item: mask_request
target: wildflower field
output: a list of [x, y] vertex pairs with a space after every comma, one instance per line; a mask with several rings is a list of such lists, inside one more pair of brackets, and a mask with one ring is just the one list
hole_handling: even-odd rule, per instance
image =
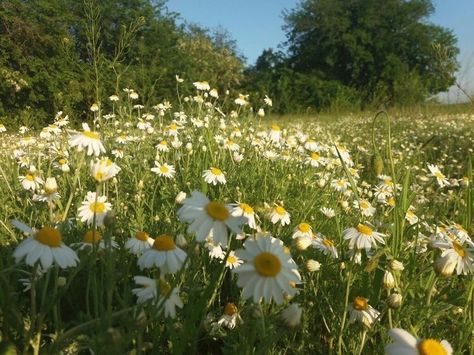
[[164, 101], [152, 107], [141, 106], [140, 93], [126, 88], [101, 104], [93, 104], [81, 125], [70, 123], [67, 112], [59, 112], [41, 132], [23, 126], [18, 130], [1, 125], [0, 180], [0, 353], [11, 354], [130, 354], [193, 353], [206, 354], [473, 354], [474, 316], [474, 210], [472, 176], [474, 114], [389, 115], [385, 113], [352, 115], [320, 120], [317, 116], [289, 122], [266, 115], [274, 103], [268, 96], [253, 111], [245, 94], [235, 98], [217, 92], [205, 82], [197, 82], [195, 96], [181, 97], [177, 80], [177, 104]]

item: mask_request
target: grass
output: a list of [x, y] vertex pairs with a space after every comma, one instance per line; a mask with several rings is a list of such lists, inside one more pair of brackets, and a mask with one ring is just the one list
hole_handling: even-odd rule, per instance
[[[3, 132], [0, 195], [0, 338], [3, 349], [21, 353], [173, 353], [255, 353], [380, 354], [391, 341], [388, 330], [400, 327], [421, 338], [448, 339], [456, 353], [473, 353], [474, 310], [473, 251], [470, 237], [473, 232], [472, 144], [474, 137], [474, 116], [469, 106], [391, 112], [373, 122], [374, 112], [342, 115], [322, 114], [314, 116], [254, 117], [246, 107], [236, 107], [237, 117], [224, 116], [215, 109], [220, 101], [212, 99], [181, 98], [182, 107], [133, 108], [136, 103], [125, 92], [116, 104], [106, 103], [89, 117], [90, 127], [99, 133], [108, 157], [122, 169], [110, 179], [91, 174], [90, 164], [96, 159], [68, 143], [74, 134], [67, 125], [51, 132]], [[282, 303], [246, 299], [237, 283], [239, 275], [225, 265], [231, 251], [247, 248], [241, 237], [249, 241], [263, 239], [266, 232], [284, 243], [302, 278], [294, 297], [286, 297]], [[251, 205], [255, 214], [258, 231], [245, 225], [240, 238], [231, 232], [228, 244], [199, 241], [177, 212], [184, 202], [175, 200], [180, 191], [190, 196], [193, 191], [201, 191], [212, 201]], [[78, 265], [63, 269], [56, 264], [39, 274], [39, 264], [12, 255], [26, 237], [10, 223], [14, 218], [38, 230], [47, 225], [59, 229], [63, 242], [77, 252]], [[166, 274], [158, 267], [142, 268], [125, 244], [141, 230], [153, 238], [168, 234], [187, 255], [184, 265], [175, 272]], [[79, 209], [89, 191], [105, 197], [113, 205], [101, 224], [102, 208], [96, 208], [90, 223], [80, 221]], [[30, 174], [44, 179], [55, 177], [60, 198], [45, 202], [35, 201], [39, 193], [51, 199], [54, 191], [40, 182], [35, 190], [26, 190], [18, 177]], [[363, 238], [373, 241], [372, 233], [383, 233], [382, 242], [372, 243], [369, 251], [354, 249], [345, 237], [349, 228], [369, 233]], [[137, 304], [135, 276], [145, 276], [157, 284], [153, 298]], [[202, 172], [213, 167], [221, 170], [227, 183], [213, 185], [204, 181]], [[150, 170], [156, 162], [171, 164], [177, 172], [172, 178], [161, 177]], [[271, 223], [270, 215], [278, 205], [290, 213], [290, 224]], [[165, 318], [164, 306], [175, 300], [169, 290], [175, 288], [183, 304]], [[363, 310], [371, 305], [379, 316], [353, 319], [355, 306]], [[301, 222], [312, 227], [311, 237], [292, 238]], [[232, 330], [221, 323], [225, 309], [235, 312], [227, 315], [237, 324]], [[331, 240], [338, 254], [321, 251], [324, 239]], [[92, 229], [92, 244], [84, 245], [84, 234]], [[159, 151], [155, 146], [166, 139], [169, 151]], [[381, 154], [374, 167], [373, 128], [376, 150]], [[178, 127], [176, 139], [169, 130], [174, 120]], [[449, 269], [454, 263], [467, 265], [464, 270]], [[428, 164], [437, 165], [440, 175], [429, 169]], [[334, 216], [322, 213], [322, 208], [332, 209]], [[64, 171], [63, 159], [67, 160], [71, 171]], [[403, 264], [403, 271], [395, 266], [394, 259]], [[239, 146], [232, 152], [229, 139]], [[293, 323], [281, 317], [290, 313]], [[452, 257], [441, 258], [448, 251]]]

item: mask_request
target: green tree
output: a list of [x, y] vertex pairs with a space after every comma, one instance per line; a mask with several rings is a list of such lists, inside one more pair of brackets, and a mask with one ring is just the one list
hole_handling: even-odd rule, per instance
[[[336, 81], [345, 86], [358, 90], [365, 101], [382, 101], [386, 103], [406, 103], [406, 101], [420, 101], [431, 95], [444, 90], [454, 83], [454, 71], [457, 67], [456, 58], [458, 51], [455, 37], [451, 31], [427, 22], [427, 18], [434, 10], [431, 0], [303, 0], [296, 8], [285, 13], [287, 41], [291, 66], [296, 72], [311, 75], [317, 74], [323, 80]], [[433, 46], [439, 44], [448, 49], [449, 56], [445, 59], [451, 64], [440, 63]]]

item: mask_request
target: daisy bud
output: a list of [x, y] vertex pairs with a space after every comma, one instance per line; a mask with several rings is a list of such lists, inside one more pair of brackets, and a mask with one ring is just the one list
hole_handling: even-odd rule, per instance
[[341, 262], [340, 266], [340, 270], [344, 270], [346, 267], [345, 263], [343, 262]]
[[54, 177], [50, 177], [52, 178], [47, 178], [45, 183], [44, 187], [46, 194], [50, 194], [49, 195], [54, 193], [57, 191], [58, 187], [56, 180]]
[[389, 267], [394, 271], [400, 271], [404, 270], [404, 266], [403, 263], [395, 259], [391, 259], [389, 263]]
[[64, 287], [66, 285], [66, 281], [67, 281], [65, 277], [59, 276], [61, 277], [58, 277], [57, 283], [58, 287]]
[[185, 248], [187, 245], [187, 241], [184, 236], [183, 234], [178, 234], [176, 237], [176, 245], [182, 248]]
[[321, 264], [317, 261], [313, 259], [309, 259], [306, 263], [306, 267], [309, 272], [315, 272], [320, 270]]
[[402, 302], [402, 296], [398, 293], [393, 293], [388, 297], [387, 302], [388, 306], [393, 309], [396, 309], [400, 307]]
[[295, 243], [298, 250], [302, 251], [307, 249], [311, 244], [311, 239], [307, 237], [298, 237], [297, 239], [296, 237]]
[[263, 117], [265, 116], [265, 112], [263, 108], [260, 108], [257, 113], [257, 114], [259, 117]]
[[394, 288], [396, 283], [393, 275], [390, 271], [386, 270], [383, 277], [383, 287], [388, 290]]
[[99, 106], [95, 103], [90, 107], [90, 110], [93, 112], [97, 112], [99, 110]]
[[180, 191], [175, 198], [175, 202], [178, 204], [182, 204], [182, 203], [186, 197], [187, 196], [185, 192], [181, 191]]
[[205, 152], [207, 151], [207, 148], [204, 144], [202, 147], [202, 151]]
[[301, 319], [302, 311], [298, 304], [294, 303], [289, 306], [284, 310], [282, 311], [281, 316], [282, 319], [286, 326], [290, 328], [295, 328], [299, 326], [301, 322]]

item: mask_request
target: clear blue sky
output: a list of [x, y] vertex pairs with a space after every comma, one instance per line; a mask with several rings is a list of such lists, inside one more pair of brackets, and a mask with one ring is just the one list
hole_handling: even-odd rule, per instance
[[[247, 59], [248, 64], [253, 64], [264, 48], [276, 47], [285, 40], [285, 33], [282, 28], [284, 23], [282, 15], [282, 10], [294, 8], [299, 1], [295, 0], [168, 0], [167, 4], [168, 10], [180, 13], [183, 20], [192, 23], [196, 23], [211, 28], [222, 27], [229, 31], [237, 43], [239, 50]], [[432, 0], [436, 10], [430, 21], [434, 23], [453, 30], [458, 39], [458, 45], [461, 51], [458, 59], [461, 65], [458, 77], [461, 84], [469, 90], [474, 91], [474, 0]], [[457, 99], [458, 93], [451, 90], [449, 94], [445, 95], [446, 99], [452, 101]]]

